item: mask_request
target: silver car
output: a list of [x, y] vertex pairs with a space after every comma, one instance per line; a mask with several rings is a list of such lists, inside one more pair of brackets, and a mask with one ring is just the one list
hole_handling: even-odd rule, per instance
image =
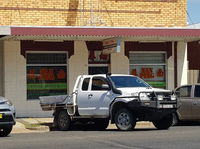
[[15, 121], [15, 108], [12, 103], [12, 102], [3, 97], [0, 96], [0, 136], [5, 136], [9, 135], [12, 130], [13, 126], [16, 122]]

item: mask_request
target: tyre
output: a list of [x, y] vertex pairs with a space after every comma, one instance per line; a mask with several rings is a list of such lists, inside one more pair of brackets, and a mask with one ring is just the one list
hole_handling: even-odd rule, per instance
[[69, 115], [68, 114], [66, 110], [63, 110], [59, 112], [57, 120], [57, 125], [60, 130], [64, 131], [69, 130], [71, 124], [71, 120]]
[[104, 130], [108, 127], [109, 123], [109, 119], [95, 119], [94, 122], [94, 129], [99, 130]]
[[3, 137], [8, 136], [12, 130], [13, 126], [11, 125], [9, 126], [7, 126], [1, 129], [0, 130], [0, 136]]
[[115, 123], [118, 129], [124, 131], [126, 131], [134, 129], [134, 128], [136, 124], [136, 119], [131, 112], [127, 109], [120, 109], [120, 110], [116, 112], [115, 117]]
[[153, 123], [156, 128], [161, 130], [162, 129], [168, 129], [171, 125], [172, 127], [173, 120], [173, 116], [174, 115], [170, 114], [161, 119], [153, 122]]
[[172, 126], [174, 126], [178, 125], [179, 121], [179, 119], [177, 113], [174, 113], [172, 114], [173, 118]]

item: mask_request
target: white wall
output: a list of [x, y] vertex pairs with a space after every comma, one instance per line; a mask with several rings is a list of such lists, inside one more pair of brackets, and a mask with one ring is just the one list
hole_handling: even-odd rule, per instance
[[10, 99], [12, 101], [16, 108], [17, 116], [24, 117], [33, 117], [31, 116], [38, 117], [42, 117], [51, 116], [52, 112], [46, 112], [42, 111], [39, 104], [39, 100], [33, 101], [27, 101], [26, 98], [26, 60], [20, 53], [20, 41], [5, 41], [4, 44], [4, 79], [5, 91], [4, 93], [6, 98]]
[[111, 73], [120, 74], [129, 74], [129, 60], [127, 56], [125, 56], [125, 51], [124, 42], [121, 42], [121, 49], [119, 53], [112, 53], [111, 56]]
[[194, 84], [198, 83], [199, 71], [200, 70], [189, 70], [188, 77], [188, 83], [190, 84]]
[[3, 96], [3, 92], [4, 88], [3, 83], [3, 41], [0, 41], [0, 96]]
[[88, 50], [85, 41], [74, 41], [74, 46], [75, 44], [74, 51], [74, 55], [70, 57], [69, 61], [68, 70], [69, 75], [68, 78], [69, 87], [68, 92], [71, 93], [72, 93], [75, 82], [78, 75], [84, 75], [88, 74]]
[[181, 85], [188, 84], [188, 68], [187, 53], [187, 43], [183, 42], [178, 42], [177, 47], [177, 85], [179, 86]]

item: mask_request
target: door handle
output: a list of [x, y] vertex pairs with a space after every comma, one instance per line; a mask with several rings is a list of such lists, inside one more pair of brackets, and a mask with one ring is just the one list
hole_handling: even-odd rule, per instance
[[193, 105], [197, 105], [197, 102], [193, 102]]
[[88, 97], [89, 98], [93, 97], [93, 94], [89, 94]]

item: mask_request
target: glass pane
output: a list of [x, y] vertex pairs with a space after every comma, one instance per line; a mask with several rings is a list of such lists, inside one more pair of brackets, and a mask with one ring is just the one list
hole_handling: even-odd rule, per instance
[[93, 66], [90, 66], [88, 72], [89, 70], [89, 75], [100, 74], [104, 74], [108, 73], [108, 67], [107, 66], [103, 67], [105, 66], [95, 66], [97, 67]]
[[67, 67], [65, 66], [28, 66], [27, 69], [27, 99], [38, 99], [40, 95], [41, 96], [62, 95], [63, 95], [67, 93]]
[[130, 53], [129, 56], [130, 64], [161, 64], [165, 63], [165, 53]]
[[87, 91], [88, 90], [90, 78], [85, 78], [83, 82], [82, 89], [83, 91]]
[[184, 86], [186, 87], [182, 87], [179, 89], [180, 95], [180, 97], [190, 97], [191, 95], [191, 86]]
[[27, 64], [65, 64], [67, 63], [66, 58], [67, 60], [66, 54], [58, 53], [47, 53], [49, 54], [45, 53], [27, 53]]
[[149, 66], [145, 65], [131, 65], [130, 68], [130, 74], [136, 76], [140, 77], [141, 78], [147, 82], [149, 84], [154, 87], [165, 88], [166, 88], [166, 77], [165, 66], [163, 65], [147, 65]]
[[108, 84], [104, 79], [98, 78], [93, 78], [92, 81], [92, 90], [104, 90], [102, 87], [103, 84]]
[[196, 85], [195, 88], [195, 97], [200, 97], [200, 86], [198, 85]]
[[138, 87], [149, 87], [149, 85], [139, 78], [138, 77], [122, 76], [111, 76], [112, 81], [113, 81], [115, 86], [118, 88], [123, 88]]

